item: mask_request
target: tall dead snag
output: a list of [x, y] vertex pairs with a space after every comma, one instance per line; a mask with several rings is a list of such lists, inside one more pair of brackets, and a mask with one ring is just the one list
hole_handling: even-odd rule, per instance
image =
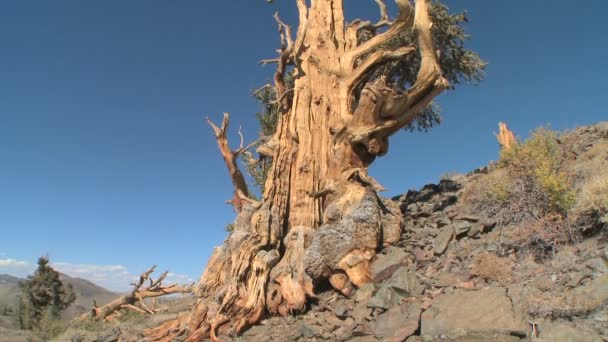
[[[465, 16], [449, 17], [446, 8], [426, 0], [417, 0], [414, 7], [409, 0], [397, 0], [399, 16], [391, 22], [383, 0], [375, 0], [380, 9], [380, 20], [376, 22], [357, 20], [345, 23], [342, 0], [296, 0], [299, 22], [295, 40], [291, 36], [291, 28], [276, 16], [282, 42], [279, 57], [265, 62], [278, 64], [274, 79], [278, 119], [275, 134], [257, 149], [273, 161], [260, 202], [243, 202], [232, 232], [221, 247], [216, 248], [196, 287], [197, 301], [190, 314], [145, 332], [151, 340], [170, 341], [178, 335], [189, 341], [199, 341], [208, 337], [217, 341], [221, 335], [238, 334], [267, 314], [288, 314], [303, 311], [309, 299], [315, 297], [315, 284], [328, 281], [338, 290], [347, 295], [354, 289], [370, 281], [369, 263], [381, 246], [398, 240], [402, 227], [400, 215], [383, 204], [376, 193], [382, 188], [368, 173], [368, 168], [376, 158], [387, 153], [389, 137], [403, 128], [410, 128], [427, 113], [432, 99], [461, 79], [475, 78], [484, 64], [477, 55], [462, 48], [463, 31], [456, 26], [466, 20]], [[413, 71], [410, 78], [401, 78], [400, 86], [395, 86], [396, 78], [382, 71], [396, 67]], [[218, 139], [237, 191], [241, 180], [236, 181], [229, 149]], [[436, 48], [432, 34], [441, 34], [446, 47]], [[288, 88], [285, 79], [287, 72], [294, 78], [293, 88]], [[443, 20], [434, 29], [430, 13]], [[438, 55], [450, 69], [444, 76]], [[220, 128], [215, 137], [226, 136]]]
[[[123, 310], [131, 310], [139, 313], [148, 314], [155, 314], [157, 310], [149, 307], [144, 303], [144, 299], [149, 298], [155, 298], [166, 295], [182, 293], [190, 293], [193, 289], [193, 285], [185, 286], [179, 286], [176, 284], [165, 286], [161, 285], [169, 271], [164, 272], [155, 282], [150, 276], [154, 271], [156, 266], [152, 267], [140, 275], [137, 283], [133, 283], [133, 288], [129, 293], [118, 298], [99, 308], [95, 302], [91, 311], [79, 316], [79, 320], [93, 319], [98, 320], [111, 320], [121, 316]], [[148, 280], [150, 285], [143, 287]]]
[[506, 123], [502, 122], [499, 122], [499, 133], [495, 134], [498, 141], [501, 147], [501, 149], [505, 150], [509, 149], [513, 146], [517, 145], [517, 141], [512, 131], [509, 130]]

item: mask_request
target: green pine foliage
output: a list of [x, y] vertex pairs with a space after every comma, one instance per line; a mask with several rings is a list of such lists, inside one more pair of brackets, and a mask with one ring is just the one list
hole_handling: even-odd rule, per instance
[[51, 331], [57, 331], [55, 321], [59, 320], [62, 312], [75, 301], [76, 297], [71, 285], [64, 286], [59, 277], [59, 273], [52, 268], [47, 257], [40, 257], [38, 261], [38, 267], [33, 276], [29, 276], [26, 280], [19, 283], [21, 294], [19, 298], [18, 313], [17, 315], [19, 324], [22, 329], [42, 331], [46, 334], [47, 328], [52, 327]]

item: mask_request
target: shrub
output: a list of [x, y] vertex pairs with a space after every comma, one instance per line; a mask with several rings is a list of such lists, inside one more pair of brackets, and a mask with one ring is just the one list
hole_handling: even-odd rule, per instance
[[608, 172], [603, 174], [594, 176], [592, 179], [583, 184], [576, 207], [582, 210], [590, 210], [602, 214], [608, 214]]
[[66, 328], [65, 324], [56, 316], [51, 308], [47, 308], [40, 318], [36, 323], [32, 330], [31, 340], [34, 342], [44, 342], [48, 341], [61, 334], [65, 332]]
[[544, 129], [537, 129], [525, 143], [501, 151], [499, 165], [507, 170], [510, 184], [519, 179], [522, 186], [536, 187], [544, 193], [547, 203], [540, 203], [543, 210], [548, 212], [553, 211], [565, 214], [575, 205], [576, 194], [567, 175], [561, 168], [564, 161], [564, 154], [558, 142], [557, 133]]
[[560, 246], [579, 240], [581, 233], [580, 229], [574, 229], [575, 225], [570, 219], [564, 217], [557, 213], [550, 213], [534, 221], [515, 227], [515, 228], [505, 232], [505, 237], [512, 240], [514, 245], [517, 249], [531, 254], [538, 260], [540, 260], [554, 255]]
[[497, 255], [486, 252], [477, 255], [473, 261], [469, 274], [477, 276], [489, 280], [496, 281], [503, 284], [512, 280], [512, 269], [514, 265], [513, 261], [511, 259], [504, 257], [498, 257]]

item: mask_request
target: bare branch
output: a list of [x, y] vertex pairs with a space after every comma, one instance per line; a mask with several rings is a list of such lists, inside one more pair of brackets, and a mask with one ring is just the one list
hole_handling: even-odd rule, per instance
[[390, 21], [388, 15], [387, 8], [384, 0], [374, 0], [377, 4], [379, 6], [380, 14], [380, 20], [373, 27], [378, 28], [382, 26], [390, 23]]
[[274, 58], [272, 59], [265, 59], [260, 61], [259, 64], [263, 65], [268, 64], [279, 63], [280, 59], [278, 58]]
[[416, 51], [416, 47], [412, 45], [406, 47], [402, 47], [394, 51], [378, 50], [371, 54], [361, 65], [357, 66], [353, 72], [349, 76], [346, 82], [348, 89], [349, 99], [352, 99], [352, 92], [360, 82], [364, 81], [366, 75], [376, 67], [387, 62], [400, 59], [413, 52]]
[[239, 149], [238, 149], [239, 151], [243, 149], [244, 139], [244, 137], [242, 133], [242, 126], [239, 126], [237, 134], [238, 134], [240, 138]]
[[238, 156], [242, 151], [241, 149], [234, 151], [231, 150], [227, 138], [227, 130], [229, 123], [229, 113], [224, 113], [221, 127], [218, 128], [208, 117], [206, 120], [213, 130], [217, 141], [218, 147], [227, 167], [235, 191], [234, 192], [232, 203], [237, 212], [241, 212], [241, 201], [237, 194], [238, 190], [244, 193], [249, 193], [247, 184], [243, 175], [238, 166], [237, 161]]
[[284, 49], [293, 45], [292, 35], [291, 31], [291, 27], [283, 22], [280, 18], [279, 15], [279, 11], [275, 12], [274, 17], [275, 21], [277, 22], [279, 26], [279, 30]]
[[377, 35], [348, 52], [345, 59], [347, 61], [347, 65], [352, 68], [356, 59], [371, 51], [380, 45], [395, 37], [404, 30], [409, 27], [412, 27], [414, 20], [413, 9], [408, 0], [397, 0], [400, 12], [399, 16], [388, 29], [386, 32]]

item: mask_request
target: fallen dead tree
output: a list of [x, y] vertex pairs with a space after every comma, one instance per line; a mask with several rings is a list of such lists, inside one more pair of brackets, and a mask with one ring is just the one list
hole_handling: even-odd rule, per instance
[[[149, 298], [155, 298], [172, 294], [185, 293], [191, 293], [194, 284], [186, 286], [179, 286], [175, 284], [163, 287], [162, 283], [168, 275], [168, 271], [165, 271], [155, 282], [150, 276], [154, 271], [157, 266], [153, 266], [140, 275], [137, 283], [132, 283], [133, 288], [129, 293], [118, 298], [100, 307], [94, 302], [93, 307], [90, 311], [78, 317], [78, 320], [84, 320], [89, 319], [110, 321], [121, 316], [124, 310], [130, 310], [144, 314], [155, 314], [159, 310], [145, 305], [144, 299]], [[149, 285], [144, 287], [145, 282], [149, 280]]]

